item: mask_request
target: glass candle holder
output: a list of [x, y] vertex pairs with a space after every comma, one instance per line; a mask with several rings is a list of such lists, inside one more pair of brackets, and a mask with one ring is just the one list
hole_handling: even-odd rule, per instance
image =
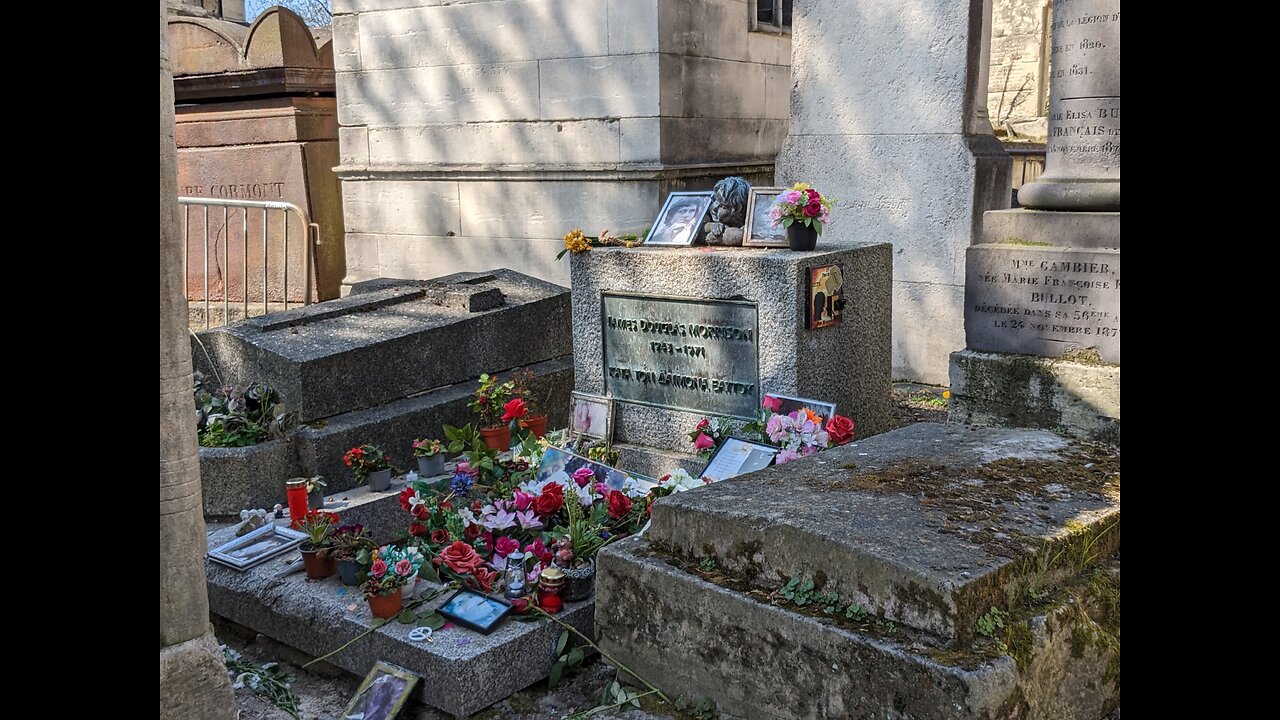
[[306, 479], [286, 480], [286, 490], [288, 507], [291, 523], [295, 523], [305, 516], [308, 510]]
[[523, 553], [516, 551], [507, 556], [507, 565], [505, 575], [505, 587], [504, 594], [506, 598], [513, 599], [525, 596], [528, 592], [528, 587], [525, 576]]
[[552, 566], [542, 571], [539, 579], [538, 598], [539, 606], [548, 613], [554, 614], [563, 609], [563, 602], [561, 594], [565, 580], [564, 574], [558, 567]]

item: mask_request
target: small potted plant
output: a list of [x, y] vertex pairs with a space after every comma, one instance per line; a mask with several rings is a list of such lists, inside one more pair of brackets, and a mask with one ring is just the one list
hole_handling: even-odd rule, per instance
[[562, 530], [566, 533], [556, 541], [554, 564], [563, 571], [565, 582], [562, 594], [563, 599], [570, 602], [587, 599], [594, 590], [595, 566], [594, 559], [596, 552], [610, 541], [611, 535], [596, 518], [586, 515], [579, 502], [567, 502], [564, 506], [569, 518], [568, 526]]
[[436, 439], [422, 439], [413, 441], [413, 453], [417, 460], [419, 475], [424, 478], [439, 476], [445, 474], [445, 448], [442, 442]]
[[338, 573], [343, 585], [354, 586], [361, 584], [358, 578], [361, 565], [369, 562], [370, 553], [377, 547], [372, 539], [369, 531], [361, 523], [338, 526], [331, 535], [332, 547], [330, 553], [335, 559]]
[[472, 402], [467, 406], [481, 418], [481, 427], [480, 432], [487, 446], [495, 451], [505, 451], [511, 446], [511, 429], [503, 418], [507, 412], [504, 407], [514, 391], [514, 384], [510, 381], [500, 383], [495, 375], [482, 374], [479, 378], [479, 385]]
[[390, 456], [375, 445], [365, 444], [348, 450], [344, 455], [343, 460], [346, 465], [351, 468], [357, 479], [368, 482], [370, 489], [376, 493], [389, 489], [392, 472]]
[[308, 505], [309, 509], [322, 509], [325, 505], [325, 489], [327, 485], [322, 476], [318, 475], [306, 479], [306, 485]]
[[815, 249], [817, 237], [821, 235], [824, 226], [829, 220], [832, 202], [829, 198], [825, 198], [806, 183], [796, 183], [793, 188], [784, 192], [778, 196], [770, 210], [770, 218], [773, 228], [781, 225], [786, 228], [790, 249], [794, 251], [807, 251]]
[[334, 558], [329, 551], [332, 546], [332, 534], [339, 518], [335, 513], [321, 511], [309, 511], [302, 518], [292, 521], [293, 528], [304, 533], [307, 537], [300, 547], [307, 576], [312, 579], [322, 579], [333, 575], [336, 570]]
[[389, 545], [378, 548], [373, 552], [367, 580], [360, 586], [369, 604], [373, 616], [379, 618], [390, 618], [396, 616], [402, 608], [403, 589], [411, 581], [416, 582], [416, 577], [424, 559], [423, 555], [414, 548], [404, 548]]
[[511, 377], [514, 384], [514, 392], [524, 404], [516, 410], [523, 410], [525, 416], [520, 421], [521, 426], [529, 431], [535, 438], [541, 438], [546, 434], [548, 419], [544, 398], [536, 396], [533, 389], [534, 372], [526, 368], [512, 373]]

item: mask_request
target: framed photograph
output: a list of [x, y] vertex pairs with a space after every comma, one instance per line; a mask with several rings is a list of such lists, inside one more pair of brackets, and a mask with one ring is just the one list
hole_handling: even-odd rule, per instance
[[577, 470], [584, 467], [591, 469], [595, 475], [595, 482], [603, 483], [611, 489], [622, 490], [629, 475], [620, 470], [591, 460], [561, 448], [550, 447], [544, 453], [535, 478], [539, 483], [551, 480], [576, 487], [571, 475]]
[[765, 397], [779, 400], [781, 406], [777, 413], [782, 414], [789, 414], [800, 409], [808, 409], [820, 416], [823, 426], [834, 416], [836, 409], [835, 404], [811, 399], [793, 397], [766, 392]]
[[841, 265], [837, 264], [812, 267], [808, 269], [807, 318], [809, 330], [834, 326], [840, 323], [845, 303], [842, 291], [843, 281]]
[[488, 635], [513, 609], [511, 604], [504, 599], [490, 596], [472, 590], [462, 589], [449, 598], [436, 612], [457, 624]]
[[213, 561], [242, 571], [296, 548], [307, 537], [304, 533], [285, 527], [269, 524], [208, 551], [208, 557]]
[[743, 245], [753, 247], [789, 247], [785, 229], [780, 223], [776, 228], [771, 225], [770, 210], [776, 198], [784, 192], [786, 188], [770, 187], [753, 187], [748, 198], [744, 228]]
[[407, 670], [383, 661], [378, 661], [358, 688], [355, 695], [342, 715], [342, 720], [392, 720], [402, 709], [419, 680], [417, 676]]
[[700, 477], [708, 477], [715, 481], [723, 480], [763, 469], [773, 463], [775, 456], [780, 451], [778, 447], [731, 437], [726, 439], [716, 451], [702, 472]]
[[572, 391], [570, 402], [570, 428], [572, 432], [611, 442], [613, 418], [613, 397], [601, 396]]
[[697, 192], [670, 192], [645, 241], [644, 245], [675, 246], [690, 246], [700, 238], [712, 200], [713, 191], [701, 191]]

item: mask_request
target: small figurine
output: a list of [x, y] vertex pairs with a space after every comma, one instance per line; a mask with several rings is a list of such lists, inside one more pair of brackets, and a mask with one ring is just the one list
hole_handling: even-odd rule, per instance
[[741, 246], [743, 242], [743, 226], [745, 222], [745, 211], [751, 185], [743, 178], [734, 176], [723, 179], [716, 184], [710, 209], [710, 221], [704, 225], [707, 245]]
[[279, 503], [274, 505], [274, 517], [277, 519], [284, 519], [283, 505]]

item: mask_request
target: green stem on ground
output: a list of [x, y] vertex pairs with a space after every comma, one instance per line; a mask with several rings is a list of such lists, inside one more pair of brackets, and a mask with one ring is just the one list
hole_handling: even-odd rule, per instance
[[661, 693], [655, 689], [638, 694], [634, 697], [621, 702], [606, 706], [599, 706], [577, 714], [570, 716], [571, 719], [585, 718], [595, 714], [626, 705], [638, 699], [655, 693], [662, 697]]
[[576, 628], [562, 621], [535, 605], [530, 605], [533, 610], [551, 620], [579, 637], [602, 656], [608, 660], [620, 669], [625, 671], [640, 682], [653, 693], [665, 702], [670, 703], [672, 702], [660, 689], [604, 651], [593, 641]]
[[[336, 649], [324, 655], [317, 657], [301, 666], [303, 670], [314, 664], [337, 654], [367, 635], [384, 626], [390, 619], [383, 622], [375, 624], [365, 631], [356, 636]], [[404, 606], [401, 610], [413, 610], [434, 599], [449, 590], [454, 588], [454, 584], [450, 583], [426, 596], [414, 601], [408, 605]]]

